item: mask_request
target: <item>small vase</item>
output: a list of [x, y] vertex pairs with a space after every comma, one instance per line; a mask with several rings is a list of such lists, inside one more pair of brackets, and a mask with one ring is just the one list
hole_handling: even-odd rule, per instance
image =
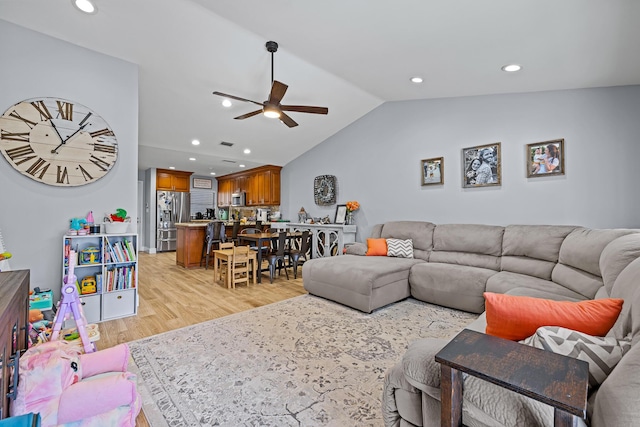
[[348, 225], [353, 225], [354, 223], [354, 221], [353, 212], [348, 212], [347, 215], [345, 224]]

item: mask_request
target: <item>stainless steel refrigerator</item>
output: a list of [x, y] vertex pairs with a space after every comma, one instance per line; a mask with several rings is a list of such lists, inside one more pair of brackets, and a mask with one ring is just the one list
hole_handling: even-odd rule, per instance
[[156, 241], [156, 246], [157, 252], [172, 251], [176, 250], [177, 231], [175, 223], [189, 222], [190, 218], [190, 193], [184, 192], [162, 191], [157, 191], [157, 209], [156, 224], [157, 228]]

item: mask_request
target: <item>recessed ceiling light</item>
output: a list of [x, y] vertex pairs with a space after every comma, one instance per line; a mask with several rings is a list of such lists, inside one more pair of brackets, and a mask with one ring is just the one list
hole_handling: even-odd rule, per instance
[[174, 170], [175, 168], [175, 166], [171, 166], [168, 168]]
[[216, 175], [216, 173], [214, 172], [210, 172], [210, 175]]
[[97, 8], [91, 1], [87, 0], [71, 0], [72, 4], [78, 9], [84, 13], [89, 14], [93, 14], [97, 13]]
[[251, 150], [247, 148], [243, 150], [244, 154], [250, 154], [251, 152]]
[[200, 145], [200, 141], [196, 139], [192, 140], [192, 146], [193, 144], [195, 146]]
[[503, 71], [508, 72], [513, 72], [520, 71], [522, 68], [523, 67], [517, 64], [510, 64], [502, 67], [501, 68]]
[[188, 159], [191, 161], [195, 161], [197, 159], [192, 157]]
[[424, 80], [420, 77], [415, 76], [417, 77], [413, 77], [409, 80], [411, 80], [411, 82], [416, 83], [422, 83], [423, 81]]
[[233, 104], [232, 103], [230, 100], [226, 99], [225, 99], [222, 101], [222, 105], [225, 107], [229, 107]]
[[244, 164], [240, 164], [239, 166], [240, 168], [244, 168], [246, 166]]

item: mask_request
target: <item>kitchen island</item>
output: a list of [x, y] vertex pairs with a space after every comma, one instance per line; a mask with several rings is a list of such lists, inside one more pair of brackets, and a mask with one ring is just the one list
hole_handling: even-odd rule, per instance
[[188, 268], [200, 267], [206, 227], [209, 221], [204, 221], [203, 220], [186, 223], [176, 223], [177, 234], [176, 251], [176, 264], [183, 267]]

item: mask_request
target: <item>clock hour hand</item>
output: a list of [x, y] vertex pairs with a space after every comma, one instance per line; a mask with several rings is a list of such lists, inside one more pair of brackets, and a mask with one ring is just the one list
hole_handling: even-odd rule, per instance
[[[60, 138], [62, 142], [55, 149], [51, 150], [51, 153], [57, 154], [57, 150], [63, 145], [70, 139], [86, 127], [88, 123], [85, 123], [88, 118], [92, 115], [91, 111], [80, 123], [80, 127], [74, 132], [65, 139]], [[57, 129], [56, 127], [56, 131], [57, 133]], [[59, 132], [58, 135], [60, 136]], [[55, 129], [55, 124], [54, 127]]]

